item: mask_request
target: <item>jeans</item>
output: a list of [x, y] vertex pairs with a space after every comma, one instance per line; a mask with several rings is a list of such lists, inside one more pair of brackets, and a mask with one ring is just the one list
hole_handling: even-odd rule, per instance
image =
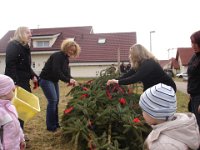
[[59, 95], [59, 87], [58, 82], [54, 82], [47, 80], [41, 79], [39, 84], [43, 91], [45, 96], [46, 97], [48, 102], [47, 106], [46, 115], [46, 122], [47, 130], [51, 131], [55, 131], [58, 127], [59, 129], [59, 122], [58, 111]]

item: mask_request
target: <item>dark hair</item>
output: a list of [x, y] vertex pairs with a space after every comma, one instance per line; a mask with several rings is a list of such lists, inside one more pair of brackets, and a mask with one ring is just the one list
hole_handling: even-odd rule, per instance
[[200, 30], [195, 32], [190, 36], [191, 42], [191, 43], [196, 44], [200, 47]]

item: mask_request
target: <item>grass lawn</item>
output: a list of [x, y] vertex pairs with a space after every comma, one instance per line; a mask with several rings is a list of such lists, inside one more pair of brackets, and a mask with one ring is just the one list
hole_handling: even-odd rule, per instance
[[[59, 129], [56, 133], [48, 132], [46, 129], [45, 119], [46, 113], [46, 104], [47, 106], [46, 99], [40, 87], [39, 89], [33, 90], [34, 94], [38, 96], [40, 100], [41, 112], [36, 115], [36, 116], [26, 123], [25, 124], [25, 134], [27, 134], [30, 139], [30, 140], [27, 144], [29, 150], [71, 150], [64, 141], [61, 141], [61, 132]], [[63, 112], [67, 103], [68, 99], [70, 99], [70, 97], [66, 97], [65, 95], [69, 92], [70, 88], [71, 87], [67, 87], [67, 85], [62, 82], [60, 82], [60, 95], [59, 112], [60, 118], [63, 114]], [[183, 112], [187, 111], [187, 106], [189, 97], [185, 94], [178, 91], [177, 91], [176, 95], [177, 95], [178, 108], [178, 112]]]

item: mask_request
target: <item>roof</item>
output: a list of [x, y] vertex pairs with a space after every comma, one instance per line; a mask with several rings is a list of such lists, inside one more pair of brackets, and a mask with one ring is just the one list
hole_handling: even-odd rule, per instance
[[[31, 29], [32, 31], [32, 36], [49, 36], [57, 34], [60, 34], [51, 48], [35, 48], [31, 47], [31, 52], [54, 51], [59, 50], [62, 41], [67, 38], [75, 38], [75, 41], [80, 45], [81, 49], [81, 52], [80, 57], [69, 61], [74, 62], [92, 62], [111, 61], [109, 62], [117, 61], [118, 55], [118, 51], [120, 51], [120, 61], [129, 61], [128, 54], [129, 56], [129, 48], [134, 44], [137, 42], [136, 36], [136, 32], [131, 32], [109, 33], [93, 33], [93, 30], [91, 26], [87, 26], [83, 27], [76, 27], [54, 28], [49, 28]], [[0, 41], [0, 53], [5, 53], [5, 50], [9, 40], [14, 34], [14, 30], [7, 32], [6, 34]], [[97, 43], [100, 38], [106, 39], [104, 43]]]
[[170, 64], [170, 68], [167, 69], [173, 69], [171, 68], [177, 69], [181, 68], [180, 67], [176, 59], [174, 58], [172, 58], [168, 60], [159, 60], [159, 63], [163, 69], [165, 66], [165, 65]]
[[[31, 29], [32, 35], [33, 36], [45, 36], [59, 34], [60, 32], [60, 35], [52, 47], [53, 48], [48, 48], [40, 49], [36, 48], [36, 49], [31, 48], [32, 51], [43, 51], [56, 50], [60, 49], [60, 45], [63, 39], [74, 37], [81, 34], [86, 34], [93, 33], [93, 30], [91, 26], [84, 26], [80, 27], [69, 27], [51, 28], [47, 28]], [[13, 37], [15, 30], [10, 30], [12, 31], [9, 31], [4, 35], [0, 41], [0, 53], [3, 52], [5, 52], [6, 47], [10, 39]]]
[[172, 58], [172, 62], [171, 66], [175, 69], [180, 69], [180, 67], [178, 61], [174, 58]]
[[[128, 59], [130, 46], [136, 43], [136, 33], [134, 32], [129, 32], [127, 33], [107, 33], [93, 34], [89, 34], [85, 35], [82, 37], [77, 39], [77, 43], [79, 43], [81, 47], [81, 53], [79, 58], [74, 60], [84, 62], [96, 61], [94, 62], [101, 61], [117, 61], [118, 55], [119, 50], [120, 52], [120, 61], [129, 61], [129, 57]], [[100, 38], [104, 38], [106, 39], [105, 43], [99, 44], [98, 41]]]
[[180, 58], [180, 59], [182, 63], [183, 66], [187, 66], [189, 61], [194, 53], [193, 49], [191, 48], [178, 48], [177, 50], [176, 59], [177, 61], [179, 56]]
[[9, 31], [1, 38], [0, 43], [0, 53], [4, 53], [6, 49], [6, 47], [11, 38], [11, 36], [12, 38], [14, 34], [14, 30], [10, 30], [12, 31]]
[[159, 60], [159, 63], [162, 68], [171, 61], [169, 60]]

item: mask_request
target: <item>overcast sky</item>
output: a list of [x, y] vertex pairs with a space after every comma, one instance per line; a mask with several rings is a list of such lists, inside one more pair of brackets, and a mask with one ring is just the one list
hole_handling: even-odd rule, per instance
[[0, 2], [0, 39], [10, 30], [14, 30], [19, 26], [27, 26], [32, 29], [33, 28], [65, 27], [86, 26], [93, 26], [94, 33], [121, 32], [137, 32], [137, 42], [144, 45], [148, 49], [150, 49], [150, 31], [154, 31], [156, 32], [151, 34], [152, 40], [152, 51], [158, 59], [168, 59], [168, 49], [170, 49], [169, 57], [173, 57], [177, 47], [191, 47], [189, 36], [194, 32], [200, 29], [200, 0], [5, 0]]

